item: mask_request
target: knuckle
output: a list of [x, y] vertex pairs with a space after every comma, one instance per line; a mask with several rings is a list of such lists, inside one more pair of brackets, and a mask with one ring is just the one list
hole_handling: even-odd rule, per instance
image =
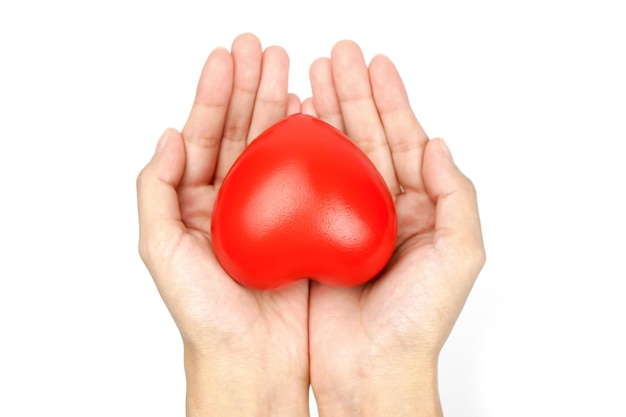
[[463, 176], [463, 189], [466, 194], [475, 197], [477, 194], [477, 190], [475, 185], [473, 181], [468, 177], [464, 175]]
[[446, 263], [451, 262], [455, 267], [468, 272], [478, 274], [483, 267], [486, 261], [486, 253], [482, 239], [472, 235], [457, 235], [441, 242], [439, 246], [439, 255]]
[[477, 273], [482, 269], [486, 262], [486, 252], [482, 243], [478, 244], [475, 244], [473, 248], [469, 257], [469, 263], [472, 268]]
[[147, 169], [147, 167], [144, 167], [139, 173], [137, 176], [136, 181], [136, 187], [137, 189], [141, 189], [145, 183], [147, 178], [149, 175]]
[[138, 247], [138, 251], [141, 258], [146, 265], [151, 265], [160, 264], [162, 260], [171, 258], [175, 253], [183, 238], [183, 233], [177, 234], [168, 233], [168, 231], [157, 228], [152, 228], [152, 229], [140, 232]]
[[373, 135], [364, 135], [362, 136], [358, 136], [354, 141], [358, 146], [361, 150], [361, 151], [367, 155], [371, 155], [381, 150], [385, 145], [380, 139]]
[[149, 264], [152, 258], [152, 255], [154, 251], [150, 244], [150, 241], [146, 238], [145, 234], [141, 233], [138, 244], [138, 250], [140, 257], [145, 264]]
[[200, 148], [214, 148], [218, 147], [221, 142], [221, 135], [209, 134], [205, 132], [193, 132], [184, 136], [185, 142], [190, 143]]
[[224, 127], [223, 137], [223, 141], [225, 142], [240, 143], [244, 143], [247, 138], [247, 130], [244, 126], [237, 124], [231, 124]]
[[408, 140], [408, 138], [401, 138], [389, 143], [389, 147], [393, 155], [394, 154], [400, 154], [409, 153], [420, 149], [420, 144], [412, 141]]

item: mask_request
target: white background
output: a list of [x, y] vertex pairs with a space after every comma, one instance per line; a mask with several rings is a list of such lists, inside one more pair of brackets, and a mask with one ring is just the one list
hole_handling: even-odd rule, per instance
[[446, 416], [626, 416], [625, 305], [625, 225], [626, 17], [619, 1], [434, 2], [376, 1], [214, 1], [141, 2], [1, 1], [0, 11], [0, 416], [184, 416], [184, 384], [180, 337], [138, 255], [134, 180], [166, 126], [183, 127], [205, 57], [216, 46], [228, 46], [238, 33], [257, 33], [264, 45], [279, 44], [291, 55], [291, 90], [303, 97], [309, 96], [308, 66], [317, 56], [328, 55], [335, 41], [349, 37], [361, 44], [367, 59], [381, 51], [393, 59], [404, 78], [416, 113], [429, 134], [446, 138], [459, 165], [478, 187], [488, 261], [440, 358], [440, 389]]

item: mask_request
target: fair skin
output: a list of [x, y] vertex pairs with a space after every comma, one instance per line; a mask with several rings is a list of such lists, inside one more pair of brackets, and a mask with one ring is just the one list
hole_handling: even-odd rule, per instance
[[[389, 59], [378, 55], [367, 66], [359, 47], [351, 41], [338, 42], [329, 57], [316, 60], [310, 70], [313, 97], [302, 102], [287, 90], [288, 56], [280, 47], [261, 48], [258, 38], [246, 33], [236, 38], [230, 50], [214, 49], [204, 66], [190, 115], [181, 132], [169, 128], [162, 136], [154, 156], [138, 176], [138, 198], [140, 229], [140, 253], [183, 338], [185, 357], [188, 416], [308, 416], [308, 387], [313, 387], [320, 416], [442, 416], [437, 390], [437, 357], [485, 260], [474, 188], [453, 162], [443, 140], [428, 138], [413, 114], [400, 76]], [[381, 275], [365, 285], [352, 288], [333, 288], [304, 280], [278, 291], [260, 292], [241, 287], [225, 273], [213, 254], [210, 231], [211, 215], [217, 192], [229, 167], [254, 137], [286, 115], [302, 111], [316, 116], [341, 129], [366, 153], [384, 178], [394, 198], [399, 224], [398, 239], [393, 257]]]
[[304, 103], [303, 110], [319, 117], [344, 131], [370, 158], [384, 178], [394, 198], [399, 224], [399, 234], [394, 255], [381, 275], [367, 284], [353, 288], [335, 288], [312, 283], [310, 292], [309, 337], [311, 383], [318, 401], [320, 416], [436, 416], [442, 414], [437, 392], [437, 360], [440, 351], [484, 262], [484, 252], [475, 193], [472, 183], [454, 165], [446, 145], [439, 139], [429, 140], [413, 113], [402, 81], [392, 62], [384, 56], [376, 56], [367, 67], [358, 45], [348, 40], [335, 44], [330, 57], [316, 60], [310, 70], [313, 99]]

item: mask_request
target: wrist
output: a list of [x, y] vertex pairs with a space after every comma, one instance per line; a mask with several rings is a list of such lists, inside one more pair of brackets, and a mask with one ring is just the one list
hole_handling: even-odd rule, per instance
[[248, 416], [261, 417], [267, 416], [286, 417], [309, 416], [308, 402], [308, 373], [297, 368], [292, 368], [284, 363], [275, 365], [269, 361], [258, 358], [254, 355], [241, 355], [230, 352], [223, 354], [215, 352], [209, 356], [185, 345], [185, 369], [187, 388], [186, 399], [187, 417], [209, 416], [214, 417]]
[[334, 388], [329, 384], [325, 384], [325, 388], [319, 390], [313, 385], [320, 417], [342, 417], [346, 416], [375, 417], [390, 415], [398, 417], [438, 417], [443, 416], [438, 392], [437, 369], [437, 358], [423, 362], [417, 363], [398, 363], [394, 365], [378, 363], [371, 366], [365, 366], [359, 370], [352, 370], [354, 376], [344, 378], [336, 383]]

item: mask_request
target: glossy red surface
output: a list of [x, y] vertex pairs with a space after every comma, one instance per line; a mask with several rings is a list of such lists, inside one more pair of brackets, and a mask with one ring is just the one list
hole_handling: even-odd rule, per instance
[[212, 240], [218, 260], [231, 277], [243, 285], [257, 289], [276, 289], [301, 279], [310, 279], [336, 286], [351, 286], [360, 284], [374, 277], [388, 261], [394, 249], [397, 230], [397, 220], [392, 198], [381, 176], [365, 154], [342, 133], [319, 119], [306, 115], [298, 114], [287, 117], [264, 132], [249, 145], [232, 167], [220, 188], [212, 219]]

